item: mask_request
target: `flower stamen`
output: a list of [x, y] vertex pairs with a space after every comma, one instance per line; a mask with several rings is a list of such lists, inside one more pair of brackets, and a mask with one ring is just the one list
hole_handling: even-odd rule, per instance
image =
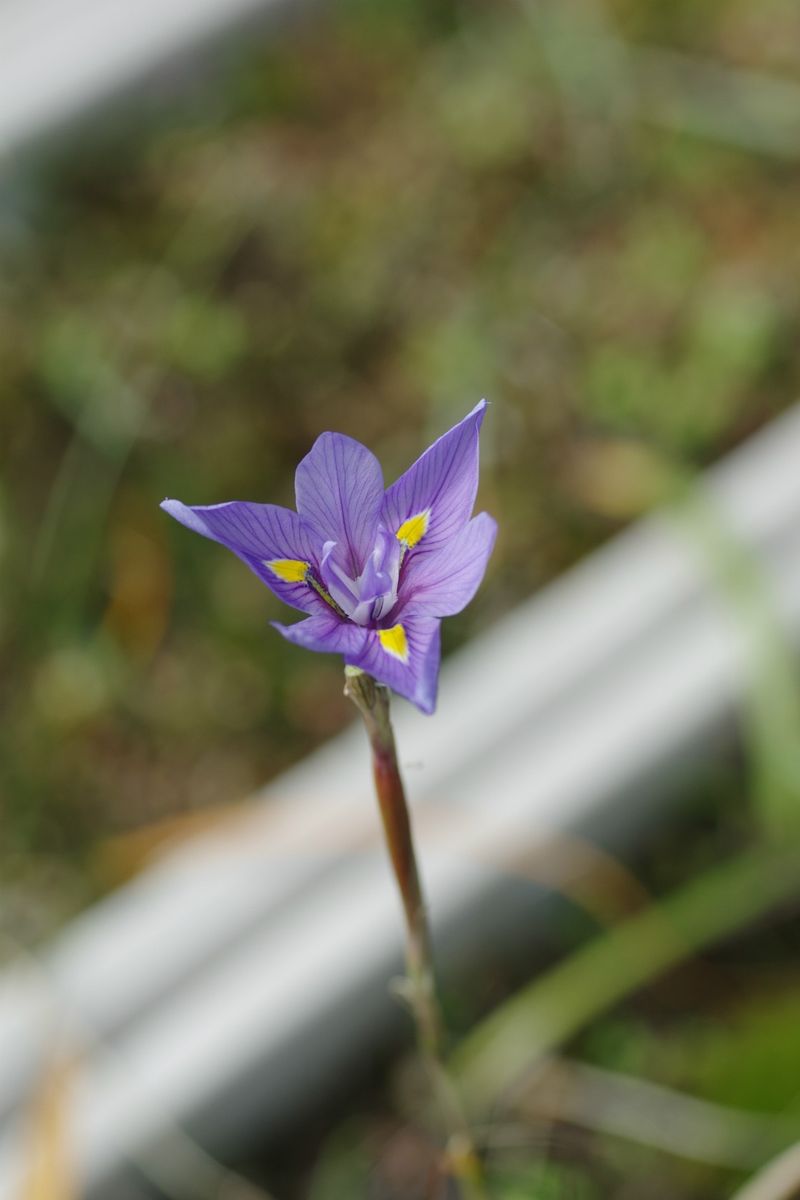
[[347, 619], [347, 614], [337, 603], [330, 594], [318, 580], [309, 572], [305, 581], [341, 618]]

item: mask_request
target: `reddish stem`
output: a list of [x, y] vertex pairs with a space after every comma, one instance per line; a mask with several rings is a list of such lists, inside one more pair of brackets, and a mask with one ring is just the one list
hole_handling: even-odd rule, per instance
[[401, 897], [406, 921], [406, 956], [410, 987], [408, 997], [414, 1012], [423, 1049], [437, 1058], [441, 1052], [442, 1024], [434, 982], [429, 929], [415, 853], [408, 806], [398, 764], [394, 737], [390, 719], [388, 690], [365, 673], [349, 670], [346, 674], [345, 693], [356, 705], [364, 720], [372, 751], [373, 775], [388, 851]]
[[472, 1200], [485, 1200], [482, 1170], [462, 1108], [460, 1100], [442, 1059], [443, 1026], [434, 977], [429, 929], [414, 847], [408, 806], [398, 764], [395, 742], [390, 718], [388, 689], [360, 670], [346, 667], [345, 693], [355, 704], [363, 718], [372, 750], [374, 780], [388, 850], [402, 900], [406, 923], [406, 954], [408, 978], [405, 993], [415, 1019], [421, 1050], [441, 1113], [449, 1133], [447, 1158], [450, 1172], [461, 1184], [463, 1193]]

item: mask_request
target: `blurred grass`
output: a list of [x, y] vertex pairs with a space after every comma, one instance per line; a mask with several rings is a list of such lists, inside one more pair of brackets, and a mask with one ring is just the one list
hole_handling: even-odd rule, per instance
[[[470, 611], [448, 625], [446, 648], [455, 645], [611, 533], [622, 518], [587, 494], [580, 468], [597, 435], [636, 438], [692, 467], [712, 460], [797, 394], [798, 364], [793, 340], [800, 304], [795, 164], [653, 126], [637, 106], [636, 53], [659, 45], [753, 70], [792, 72], [777, 31], [794, 29], [792, 5], [772, 2], [762, 20], [744, 3], [670, 7], [669, 16], [640, 3], [582, 3], [567, 23], [558, 5], [408, 0], [378, 7], [349, 0], [249, 49], [139, 130], [131, 114], [111, 117], [6, 191], [0, 291], [0, 567], [3, 853], [40, 881], [55, 921], [94, 889], [85, 851], [93, 838], [196, 806], [235, 800], [345, 722], [337, 662], [298, 655], [265, 627], [278, 605], [224, 553], [169, 529], [155, 504], [166, 493], [203, 503], [237, 497], [290, 502], [292, 469], [319, 430], [336, 427], [371, 444], [392, 476], [483, 393], [494, 401], [486, 429], [482, 502], [500, 518], [501, 538], [488, 582]], [[48, 877], [55, 856], [66, 879]]]
[[750, 851], [700, 875], [659, 903], [655, 903], [584, 946], [503, 1003], [478, 1026], [458, 1049], [455, 1068], [469, 1100], [485, 1104], [514, 1083], [518, 1072], [571, 1039], [595, 1017], [627, 995], [714, 942], [732, 935], [796, 897], [800, 847], [777, 852], [773, 849]]

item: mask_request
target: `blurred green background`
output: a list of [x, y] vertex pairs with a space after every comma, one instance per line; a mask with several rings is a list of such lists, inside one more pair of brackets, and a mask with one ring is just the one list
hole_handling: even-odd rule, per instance
[[[303, 654], [269, 630], [282, 607], [231, 555], [170, 523], [157, 506], [166, 494], [197, 504], [237, 498], [292, 504], [293, 467], [320, 431], [335, 428], [363, 440], [381, 457], [388, 481], [484, 394], [493, 402], [484, 430], [481, 506], [498, 517], [501, 534], [487, 580], [470, 610], [444, 627], [448, 652], [602, 541], [649, 503], [648, 460], [702, 468], [797, 398], [800, 300], [800, 16], [793, 0], [678, 0], [668, 5], [636, 0], [341, 0], [289, 20], [277, 31], [206, 58], [199, 82], [96, 117], [4, 180], [0, 209], [0, 648], [1, 930], [16, 943], [33, 944], [126, 873], [126, 859], [103, 852], [110, 840], [168, 817], [237, 801], [347, 722], [339, 659]], [[669, 1047], [646, 1028], [620, 1042], [613, 1022], [590, 1044], [607, 1062], [664, 1059]], [[724, 844], [740, 836], [741, 810], [712, 788], [703, 819]], [[703, 1059], [711, 1093], [722, 1092], [720, 1034]], [[756, 1041], [780, 1046], [787, 1022], [758, 1015]], [[671, 877], [674, 848], [666, 843], [649, 864], [655, 884]], [[686, 1034], [665, 1073], [681, 1080], [694, 1045]], [[647, 1197], [716, 1194], [690, 1178]], [[738, 1095], [747, 1057], [726, 1096]]]
[[[292, 468], [322, 429], [337, 428], [370, 444], [392, 477], [483, 394], [494, 402], [485, 431], [482, 504], [498, 516], [502, 534], [487, 583], [468, 613], [445, 626], [448, 649], [555, 574], [614, 529], [630, 500], [616, 461], [597, 453], [599, 437], [635, 437], [694, 464], [712, 460], [797, 394], [800, 241], [796, 158], [773, 153], [765, 120], [763, 151], [676, 130], [646, 95], [653, 47], [709, 57], [743, 73], [741, 88], [758, 89], [754, 71], [792, 75], [797, 14], [793, 3], [551, 4], [345, 0], [211, 66], [202, 85], [146, 110], [146, 120], [126, 111], [76, 133], [5, 194], [0, 285], [2, 759], [4, 879], [15, 927], [34, 893], [43, 907], [26, 915], [36, 934], [98, 887], [85, 857], [94, 840], [185, 809], [238, 799], [346, 721], [338, 660], [304, 655], [275, 637], [266, 624], [281, 608], [232, 557], [169, 526], [156, 504], [167, 493], [200, 504], [236, 498], [292, 503]], [[696, 104], [728, 117], [711, 77]], [[749, 126], [732, 122], [732, 141]]]

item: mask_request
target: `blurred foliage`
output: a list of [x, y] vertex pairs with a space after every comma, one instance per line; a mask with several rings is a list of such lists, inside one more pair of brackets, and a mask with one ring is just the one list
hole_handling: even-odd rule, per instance
[[[768, 986], [735, 987], [722, 1021], [717, 1014], [699, 1011], [678, 1021], [662, 1022], [657, 1028], [632, 1017], [626, 1021], [614, 1016], [601, 1022], [586, 1036], [581, 1049], [591, 1060], [614, 1069], [655, 1080], [721, 1103], [767, 1112], [800, 1111], [800, 1045], [796, 1036], [797, 1013], [800, 1002], [800, 977], [767, 980]], [[717, 964], [718, 986], [734, 973], [723, 962]]]
[[[96, 842], [179, 812], [236, 801], [346, 722], [339, 660], [301, 654], [267, 628], [281, 607], [233, 557], [169, 524], [156, 506], [165, 494], [207, 504], [237, 497], [291, 504], [293, 467], [322, 429], [340, 429], [371, 445], [392, 478], [483, 394], [494, 401], [485, 428], [482, 504], [499, 518], [501, 534], [487, 582], [468, 612], [445, 625], [448, 651], [606, 538], [658, 492], [661, 464], [692, 470], [710, 463], [798, 395], [800, 212], [795, 200], [799, 162], [759, 114], [775, 79], [798, 88], [798, 15], [792, 0], [681, 2], [517, 0], [340, 0], [210, 63], [198, 84], [180, 95], [159, 86], [140, 112], [115, 111], [3, 180], [0, 202], [0, 600], [0, 792], [3, 808], [1, 933], [31, 944], [115, 878], [103, 872]], [[596, 1029], [591, 1053], [623, 1069], [635, 1051], [642, 1072], [726, 1103], [768, 1107], [794, 1101], [778, 1057], [797, 983], [775, 998], [747, 987], [734, 1027], [660, 1029], [645, 1015]], [[598, 1195], [580, 1165], [510, 1167], [505, 1197]], [[718, 1196], [718, 1178], [677, 1172], [655, 1185], [645, 1156], [640, 1193], [618, 1190], [614, 1170], [601, 1185], [602, 1195]], [[726, 847], [742, 838], [742, 806], [718, 792], [710, 836]], [[656, 881], [676, 870], [668, 842], [651, 863]], [[340, 1153], [330, 1172], [362, 1169]], [[719, 66], [737, 101], [732, 107], [720, 91]], [[624, 1049], [608, 1050], [616, 1027]], [[690, 129], [718, 129], [717, 141]]]
[[601, 1193], [584, 1172], [555, 1162], [547, 1163], [527, 1164], [492, 1176], [489, 1182], [494, 1193], [501, 1200], [530, 1200], [535, 1197], [539, 1200], [600, 1200]]
[[[371, 444], [393, 476], [482, 393], [494, 400], [486, 431], [482, 502], [500, 518], [501, 537], [488, 583], [467, 614], [447, 624], [447, 649], [580, 556], [624, 519], [625, 479], [638, 488], [636, 453], [599, 477], [595, 447], [619, 436], [695, 466], [709, 462], [797, 392], [798, 367], [791, 339], [800, 307], [793, 167], [637, 121], [635, 65], [620, 39], [661, 39], [733, 62], [760, 43], [746, 4], [670, 8], [582, 3], [566, 24], [556, 4], [407, 1], [377, 6], [349, 1], [267, 38], [140, 127], [125, 113], [65, 142], [56, 156], [5, 185], [0, 296], [0, 389], [3, 717], [0, 727], [5, 853], [74, 859], [77, 891], [86, 893], [86, 849], [94, 837], [195, 806], [236, 799], [345, 722], [338, 663], [299, 654], [268, 632], [277, 604], [225, 554], [169, 528], [155, 504], [165, 493], [207, 503], [237, 497], [290, 502], [292, 468], [321, 429], [338, 428]], [[773, 66], [776, 27], [794, 28], [791, 5], [771, 3], [758, 66]]]

